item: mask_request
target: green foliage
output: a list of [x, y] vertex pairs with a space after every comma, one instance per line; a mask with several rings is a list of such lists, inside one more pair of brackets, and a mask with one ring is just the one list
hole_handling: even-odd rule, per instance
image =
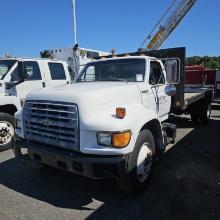
[[206, 56], [202, 57], [198, 56], [192, 56], [194, 57], [190, 57], [186, 58], [186, 65], [197, 65], [201, 64], [202, 65], [206, 68], [211, 69], [220, 69], [220, 56], [216, 57], [217, 56], [213, 57]]

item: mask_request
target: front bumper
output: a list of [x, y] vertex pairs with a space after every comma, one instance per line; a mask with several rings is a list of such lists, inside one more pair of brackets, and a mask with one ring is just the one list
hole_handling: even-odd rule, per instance
[[[121, 166], [124, 166], [125, 156], [111, 156], [95, 155], [81, 154], [83, 153], [69, 151], [62, 149], [44, 145], [37, 143], [27, 141], [20, 139], [14, 140], [13, 149], [16, 158], [28, 158], [35, 161], [60, 169], [68, 171], [94, 179], [99, 179], [111, 177], [118, 177]], [[27, 148], [29, 154], [25, 155], [22, 155], [21, 150], [23, 148]]]

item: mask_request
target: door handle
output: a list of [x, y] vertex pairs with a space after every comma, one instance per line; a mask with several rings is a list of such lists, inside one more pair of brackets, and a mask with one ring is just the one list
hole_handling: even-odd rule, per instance
[[142, 90], [141, 93], [144, 94], [148, 93], [148, 90]]

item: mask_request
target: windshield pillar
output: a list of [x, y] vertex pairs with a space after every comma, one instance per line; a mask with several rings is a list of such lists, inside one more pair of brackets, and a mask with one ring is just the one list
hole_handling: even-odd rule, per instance
[[14, 66], [17, 61], [18, 60], [6, 59], [0, 59], [0, 80], [3, 80], [7, 74], [9, 71], [10, 73], [11, 68]]

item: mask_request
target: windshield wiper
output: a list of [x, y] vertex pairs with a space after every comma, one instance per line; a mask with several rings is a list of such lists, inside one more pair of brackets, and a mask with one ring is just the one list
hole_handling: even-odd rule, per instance
[[112, 77], [108, 80], [111, 81], [111, 80], [116, 81], [127, 82], [128, 84], [129, 81], [125, 79], [117, 78]]
[[114, 81], [127, 82], [128, 84], [129, 81], [125, 79], [117, 78], [113, 78], [115, 77], [107, 79], [99, 80], [90, 81], [79, 79], [74, 82], [92, 82], [107, 81]]

